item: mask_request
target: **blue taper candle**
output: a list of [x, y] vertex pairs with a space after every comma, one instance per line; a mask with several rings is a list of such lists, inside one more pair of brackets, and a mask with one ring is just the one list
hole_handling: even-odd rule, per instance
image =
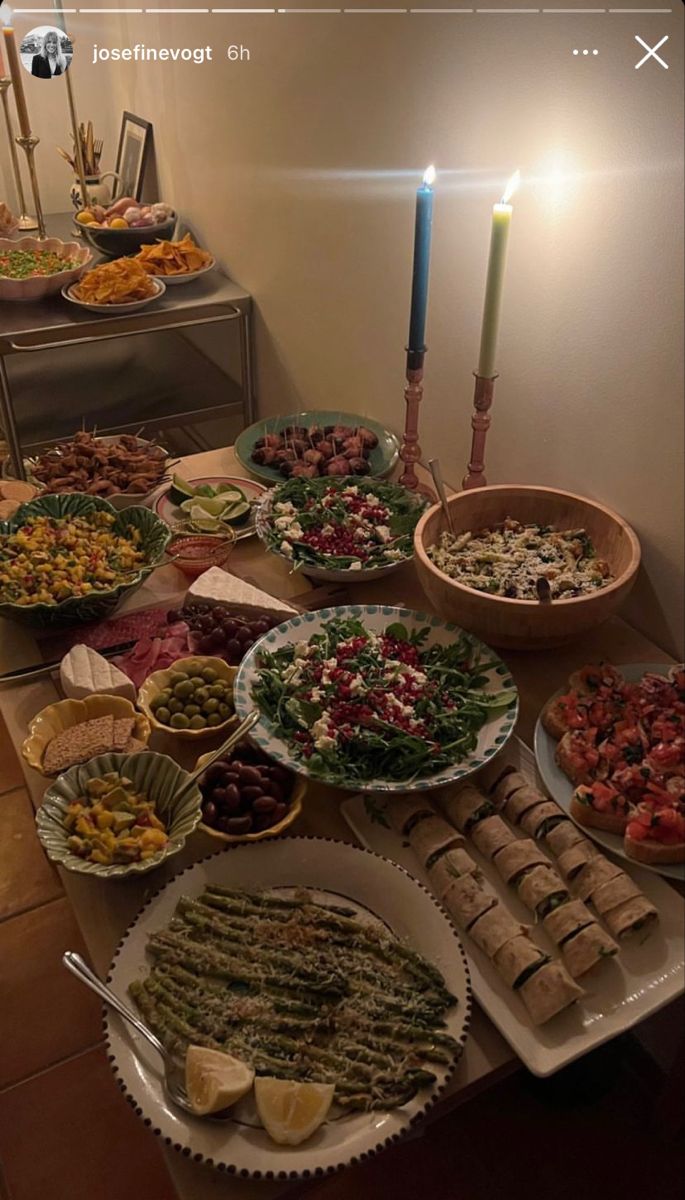
[[432, 188], [436, 175], [435, 168], [431, 165], [425, 172], [422, 184], [417, 191], [410, 323], [407, 349], [411, 352], [423, 353], [425, 349], [425, 330], [428, 295], [428, 286], [434, 193]]

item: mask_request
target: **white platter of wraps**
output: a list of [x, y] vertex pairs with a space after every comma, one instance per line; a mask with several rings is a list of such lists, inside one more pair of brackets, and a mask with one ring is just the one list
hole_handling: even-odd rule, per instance
[[423, 813], [419, 811], [420, 796], [401, 798], [358, 794], [342, 804], [343, 815], [363, 845], [400, 864], [433, 892], [450, 914], [462, 938], [470, 966], [474, 996], [526, 1066], [537, 1076], [548, 1076], [646, 1018], [685, 990], [685, 907], [677, 891], [652, 872], [613, 858], [589, 840], [542, 790], [532, 752], [515, 737], [496, 759], [471, 781], [423, 798]]

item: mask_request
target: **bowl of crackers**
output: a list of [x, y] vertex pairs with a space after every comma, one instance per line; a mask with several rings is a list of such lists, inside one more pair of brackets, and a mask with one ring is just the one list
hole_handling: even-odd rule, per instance
[[31, 720], [27, 736], [21, 748], [23, 757], [27, 763], [45, 777], [54, 777], [65, 771], [98, 755], [108, 753], [136, 753], [146, 749], [151, 733], [151, 724], [145, 715], [137, 711], [131, 701], [123, 697], [104, 694], [95, 694], [82, 700], [66, 699], [52, 704], [43, 709]]
[[30, 483], [21, 480], [7, 479], [0, 479], [0, 521], [9, 520], [23, 503], [27, 503], [36, 498], [39, 493], [39, 488]]
[[190, 282], [212, 270], [216, 264], [215, 258], [207, 251], [196, 245], [191, 235], [187, 233], [180, 241], [160, 240], [151, 245], [142, 246], [135, 260], [140, 263], [146, 272], [153, 278], [163, 278], [167, 285], [181, 284]]
[[84, 274], [81, 279], [62, 288], [61, 294], [69, 302], [92, 312], [124, 315], [138, 310], [161, 298], [165, 291], [165, 283], [163, 279], [150, 275], [136, 258], [124, 257], [101, 263]]

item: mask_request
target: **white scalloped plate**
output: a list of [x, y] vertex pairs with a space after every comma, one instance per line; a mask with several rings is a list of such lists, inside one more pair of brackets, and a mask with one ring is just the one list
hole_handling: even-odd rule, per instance
[[[233, 848], [198, 862], [171, 881], [146, 904], [124, 936], [115, 955], [107, 983], [123, 998], [131, 981], [148, 973], [145, 948], [149, 934], [168, 925], [180, 895], [197, 895], [208, 882], [255, 890], [306, 887], [330, 902], [355, 907], [365, 921], [380, 922], [439, 969], [459, 1003], [448, 1012], [446, 1030], [458, 1042], [461, 1053], [467, 1035], [471, 1005], [470, 979], [463, 947], [449, 919], [424, 887], [401, 868], [377, 855], [348, 844], [320, 838], [290, 838], [280, 841]], [[199, 1161], [242, 1177], [285, 1180], [321, 1176], [366, 1159], [398, 1140], [427, 1113], [447, 1086], [459, 1055], [449, 1067], [434, 1066], [437, 1082], [402, 1107], [389, 1111], [345, 1114], [326, 1122], [307, 1143], [293, 1147], [275, 1145], [260, 1126], [250, 1106], [237, 1108], [235, 1119], [223, 1122], [194, 1118], [168, 1102], [161, 1084], [159, 1059], [140, 1037], [115, 1014], [106, 1013], [105, 1024], [110, 1061], [120, 1086], [147, 1125], [168, 1144]]]
[[[305, 641], [320, 632], [324, 623], [334, 618], [353, 617], [361, 619], [366, 629], [379, 633], [393, 622], [401, 622], [410, 633], [427, 627], [430, 631], [426, 647], [436, 644], [447, 645], [465, 632], [431, 615], [402, 608], [378, 605], [349, 605], [303, 613], [269, 631], [252, 646], [240, 664], [234, 686], [236, 710], [242, 721], [253, 709], [252, 689], [258, 678], [258, 655], [265, 650], [274, 651], [285, 645]], [[501, 749], [511, 735], [518, 713], [518, 695], [507, 707], [493, 711], [480, 730], [475, 750], [456, 763], [430, 776], [412, 781], [392, 782], [381, 779], [368, 780], [364, 786], [367, 791], [404, 793], [434, 788], [468, 776]], [[298, 773], [310, 776], [306, 763], [293, 755], [287, 743], [263, 714], [250, 736], [270, 757]], [[484, 674], [488, 677], [485, 692], [516, 689], [508, 669], [495, 652], [470, 634], [465, 635], [491, 666]], [[359, 791], [360, 781], [335, 784], [347, 790]], [[324, 776], [311, 776], [326, 783]]]

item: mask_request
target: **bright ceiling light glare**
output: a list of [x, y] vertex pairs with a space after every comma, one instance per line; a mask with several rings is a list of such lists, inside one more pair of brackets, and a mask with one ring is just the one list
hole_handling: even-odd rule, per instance
[[548, 156], [527, 179], [527, 183], [532, 185], [543, 207], [552, 212], [568, 205], [572, 201], [580, 175], [576, 163], [568, 154], [557, 151]]
[[436, 171], [435, 166], [431, 164], [424, 173], [423, 178], [423, 184], [428, 187], [432, 186], [435, 182], [436, 178]]

